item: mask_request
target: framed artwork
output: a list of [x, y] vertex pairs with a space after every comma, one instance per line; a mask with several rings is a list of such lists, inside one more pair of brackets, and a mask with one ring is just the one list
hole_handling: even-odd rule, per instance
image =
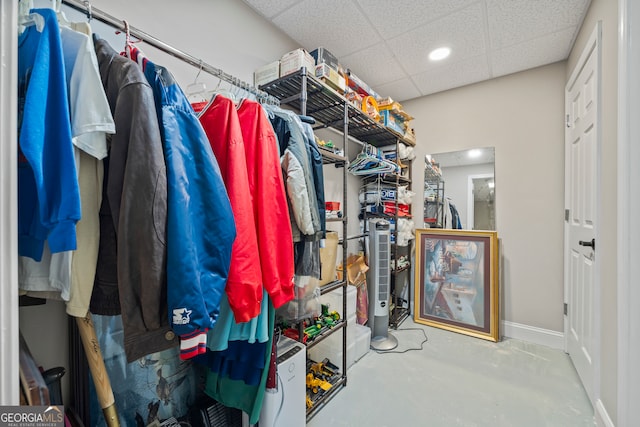
[[419, 323], [496, 342], [499, 340], [498, 251], [498, 241], [497, 232], [491, 231], [449, 230], [445, 229], [417, 229], [416, 234], [415, 301], [414, 320]]

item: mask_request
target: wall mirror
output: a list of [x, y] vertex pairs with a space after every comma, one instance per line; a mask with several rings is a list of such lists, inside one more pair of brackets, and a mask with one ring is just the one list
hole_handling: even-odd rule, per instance
[[425, 157], [424, 200], [424, 228], [440, 228], [474, 230], [496, 230], [495, 217], [495, 147], [486, 147], [451, 152], [430, 154]]

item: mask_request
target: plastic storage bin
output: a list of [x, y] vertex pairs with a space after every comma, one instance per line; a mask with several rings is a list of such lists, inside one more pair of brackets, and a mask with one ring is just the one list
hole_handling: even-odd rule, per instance
[[348, 284], [347, 289], [347, 312], [346, 316], [343, 316], [343, 301], [342, 297], [343, 293], [343, 288], [339, 288], [320, 297], [320, 303], [329, 305], [329, 311], [337, 311], [340, 315], [341, 319], [347, 318], [347, 319], [356, 315], [356, 309], [357, 287]]
[[360, 360], [364, 356], [369, 352], [370, 348], [371, 334], [371, 330], [369, 327], [357, 324], [355, 326], [355, 354], [354, 356], [356, 361]]

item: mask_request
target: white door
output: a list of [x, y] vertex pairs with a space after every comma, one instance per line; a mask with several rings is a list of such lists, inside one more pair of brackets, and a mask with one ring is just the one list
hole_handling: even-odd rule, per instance
[[594, 392], [597, 378], [599, 351], [599, 296], [597, 274], [597, 219], [599, 179], [598, 157], [600, 140], [599, 122], [600, 118], [599, 25], [586, 47], [566, 87], [565, 95], [566, 115], [565, 150], [565, 206], [567, 210], [565, 216], [565, 300], [567, 307], [565, 334], [567, 349], [591, 401], [595, 402]]

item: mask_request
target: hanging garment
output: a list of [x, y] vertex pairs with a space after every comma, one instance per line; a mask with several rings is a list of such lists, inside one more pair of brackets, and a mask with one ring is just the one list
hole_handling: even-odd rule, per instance
[[19, 101], [18, 126], [19, 132], [18, 185], [18, 247], [19, 255], [30, 257], [39, 262], [42, 257], [45, 239], [53, 253], [76, 249], [76, 222], [81, 218], [79, 190], [74, 159], [61, 41], [56, 15], [52, 9], [35, 9], [32, 11], [44, 17], [45, 26], [40, 33], [35, 26], [27, 27], [19, 39], [18, 58]]
[[301, 128], [296, 120], [297, 116], [291, 112], [283, 110], [278, 107], [265, 106], [278, 140], [281, 164], [285, 177], [285, 182], [288, 198], [291, 225], [294, 242], [302, 241], [303, 236], [314, 236], [319, 229], [319, 217], [309, 162], [309, 157]]
[[450, 199], [446, 197], [443, 201], [443, 208], [442, 206], [443, 211], [442, 216], [443, 214], [443, 228], [448, 229], [452, 229], [453, 227], [453, 219], [452, 212], [450, 208]]
[[[222, 404], [229, 407], [241, 409], [249, 415], [249, 420], [250, 424], [254, 424], [258, 421], [263, 402], [267, 379], [269, 370], [264, 368], [258, 385], [249, 385], [241, 380], [234, 380], [226, 376], [222, 376], [214, 372], [208, 372], [206, 381], [205, 393]], [[269, 340], [264, 347], [264, 363], [266, 367], [271, 363], [271, 353], [273, 334], [271, 334]], [[275, 320], [275, 311], [272, 303], [268, 300], [268, 320], [269, 330], [273, 331]]]
[[100, 213], [100, 239], [99, 258], [91, 307], [93, 313], [107, 315], [122, 314], [125, 350], [129, 362], [150, 353], [164, 350], [178, 344], [175, 334], [170, 329], [167, 316], [166, 262], [167, 220], [167, 182], [164, 155], [152, 90], [139, 67], [131, 61], [118, 55], [107, 42], [94, 35], [94, 43], [102, 81], [116, 125], [116, 133], [111, 137], [109, 155], [105, 160], [104, 192]]
[[268, 330], [268, 322], [266, 317], [267, 309], [267, 293], [263, 292], [260, 314], [248, 322], [236, 323], [227, 299], [223, 297], [220, 306], [220, 314], [218, 320], [215, 325], [207, 334], [207, 349], [210, 351], [223, 351], [227, 349], [230, 341], [243, 341], [249, 344], [266, 342], [272, 332]]
[[[270, 123], [263, 109], [257, 102], [244, 99], [237, 108], [245, 145], [250, 187], [255, 215], [264, 287], [271, 297], [263, 299], [263, 309], [257, 321], [272, 320], [264, 326], [267, 340], [263, 340], [260, 335], [240, 341], [235, 338], [243, 338], [243, 334], [237, 334], [239, 325], [233, 325], [227, 346], [215, 339], [209, 339], [209, 349], [216, 349], [211, 344], [218, 343], [220, 351], [209, 351], [205, 363], [211, 370], [208, 376], [208, 393], [215, 398], [231, 406], [243, 409], [257, 419], [262, 403], [264, 386], [271, 366], [269, 353], [273, 337], [273, 309], [272, 298], [278, 301], [277, 305], [282, 306], [293, 298], [293, 253], [291, 229], [286, 213], [286, 197], [278, 153], [277, 141]], [[219, 323], [213, 331], [214, 336], [218, 335]], [[246, 324], [253, 324], [255, 319]]]
[[208, 103], [199, 103], [194, 106], [218, 163], [231, 204], [232, 214], [236, 224], [237, 234], [232, 250], [230, 268], [226, 288], [228, 302], [237, 323], [246, 322], [259, 315], [262, 298], [262, 276], [258, 254], [258, 243], [256, 235], [254, 212], [251, 201], [244, 143], [236, 109], [232, 100], [215, 94], [213, 99]]
[[293, 290], [294, 262], [291, 224], [288, 219], [285, 188], [280, 165], [276, 135], [261, 105], [255, 101], [244, 99], [238, 107], [238, 115], [245, 144], [247, 167], [257, 233], [263, 286], [268, 293], [275, 307], [278, 308], [293, 298]]
[[[219, 351], [208, 351], [194, 360], [207, 367], [211, 372], [228, 379], [238, 381], [242, 381], [245, 385], [255, 386], [260, 383], [262, 374], [265, 367], [265, 350], [267, 342], [260, 343], [256, 342], [250, 344], [246, 341], [229, 341], [226, 349]], [[225, 390], [220, 392], [224, 394]]]
[[229, 272], [232, 249], [236, 233], [232, 209], [220, 169], [205, 133], [186, 97], [168, 70], [147, 59], [144, 63], [144, 73], [153, 89], [160, 123], [167, 169], [168, 192], [167, 285], [168, 304], [171, 326], [180, 337], [180, 358], [187, 359], [206, 352], [206, 333], [218, 321], [220, 304]]
[[453, 229], [460, 229], [462, 228], [459, 214], [457, 209], [453, 203], [449, 199], [449, 206], [451, 213], [451, 219], [452, 223], [451, 225]]
[[311, 168], [315, 191], [315, 196], [318, 208], [321, 233], [319, 237], [323, 239], [326, 238], [326, 212], [324, 188], [324, 175], [322, 155], [319, 150], [311, 124], [315, 124], [315, 119], [307, 116], [300, 116], [303, 132], [310, 156], [309, 161]]
[[115, 133], [115, 127], [109, 106], [101, 82], [93, 43], [88, 35], [79, 33], [63, 26], [60, 30], [64, 60], [65, 73], [68, 91], [72, 138], [81, 199], [82, 218], [76, 225], [77, 250], [51, 254], [46, 244], [42, 260], [38, 263], [26, 257], [20, 257], [19, 274], [20, 289], [28, 290], [28, 296], [66, 300], [67, 314], [78, 317], [85, 317], [88, 312], [97, 263], [99, 239], [99, 209], [101, 201], [103, 178], [103, 165], [101, 160], [107, 155], [106, 135]]

